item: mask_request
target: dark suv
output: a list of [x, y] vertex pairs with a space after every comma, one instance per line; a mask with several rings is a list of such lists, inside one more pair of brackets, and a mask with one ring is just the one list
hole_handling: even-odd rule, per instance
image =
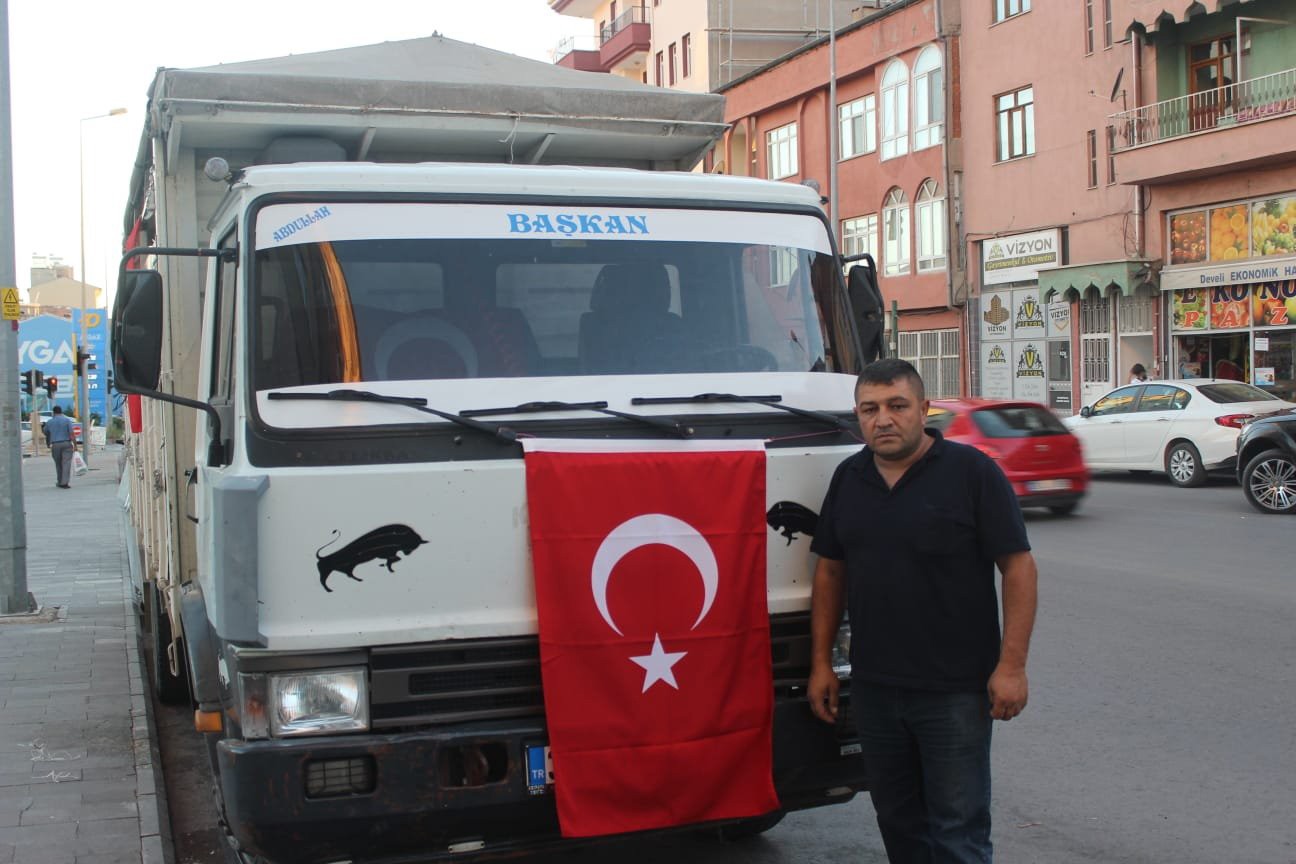
[[1264, 513], [1281, 513], [1296, 514], [1296, 414], [1282, 414], [1250, 422], [1240, 433], [1237, 444], [1237, 473], [1246, 499], [1257, 509]]

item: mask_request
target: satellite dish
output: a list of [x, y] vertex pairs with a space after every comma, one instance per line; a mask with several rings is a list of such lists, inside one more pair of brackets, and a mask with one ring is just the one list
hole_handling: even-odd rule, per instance
[[1118, 71], [1109, 99], [1110, 102], [1114, 102], [1117, 96], [1120, 92], [1120, 86], [1122, 82], [1124, 70], [1122, 66]]

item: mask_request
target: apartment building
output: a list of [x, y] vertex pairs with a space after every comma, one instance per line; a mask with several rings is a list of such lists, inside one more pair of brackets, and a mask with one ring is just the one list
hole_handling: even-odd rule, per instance
[[1150, 255], [1160, 260], [1159, 284], [1164, 326], [1156, 361], [1164, 377], [1209, 376], [1247, 380], [1286, 398], [1296, 398], [1296, 4], [1285, 0], [1214, 0], [1166, 6], [1159, 0], [1129, 0], [1118, 4], [1116, 26], [1129, 33], [1125, 82], [1130, 105], [1113, 117], [1115, 169], [1120, 183], [1134, 190], [1142, 218], [1135, 221]]
[[1130, 367], [1141, 362], [1155, 377], [1220, 376], [1256, 381], [1288, 394], [1291, 390], [1296, 314], [1296, 248], [1290, 231], [1296, 216], [1296, 7], [1282, 0], [1193, 2], [1168, 11], [1159, 0], [1080, 0], [1072, 4], [1025, 0], [965, 1], [962, 38], [963, 89], [964, 243], [970, 261], [974, 393], [1036, 399], [1068, 414], [1128, 380]]
[[649, 84], [706, 93], [828, 33], [830, 17], [839, 25], [849, 20], [856, 9], [875, 7], [886, 0], [549, 0], [550, 8], [561, 14], [591, 20], [590, 36], [562, 42], [554, 51], [554, 63], [570, 68], [616, 74]]
[[956, 396], [965, 391], [962, 261], [951, 255], [952, 181], [959, 173], [957, 146], [948, 144], [960, 134], [955, 89], [945, 84], [958, 81], [959, 4], [953, 0], [902, 0], [880, 9], [871, 9], [838, 30], [834, 43], [823, 38], [717, 89], [726, 96], [726, 120], [732, 127], [706, 164], [714, 171], [811, 184], [825, 196], [825, 207], [836, 216], [839, 246], [846, 256], [867, 252], [877, 261], [880, 290], [889, 309], [894, 302], [898, 317], [887, 316], [888, 345], [919, 368], [931, 396]]

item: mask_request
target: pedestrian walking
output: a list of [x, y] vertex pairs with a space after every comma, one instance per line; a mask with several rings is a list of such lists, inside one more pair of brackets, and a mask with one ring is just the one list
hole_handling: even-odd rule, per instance
[[[829, 724], [837, 721], [839, 681], [832, 668], [832, 647], [845, 608], [851, 625], [851, 710], [856, 722], [878, 824], [891, 864], [938, 864], [992, 861], [990, 748], [992, 720], [1008, 721], [1020, 714], [1027, 702], [1026, 658], [1035, 615], [1037, 574], [1016, 495], [996, 463], [977, 449], [944, 440], [939, 432], [923, 427], [929, 406], [918, 371], [904, 360], [884, 359], [867, 366], [857, 381], [855, 411], [867, 446], [838, 466], [828, 489], [811, 548], [819, 557], [812, 590], [813, 657], [807, 693], [814, 713]], [[1001, 633], [995, 567], [1002, 573], [1003, 628]]]
[[56, 468], [56, 485], [60, 488], [70, 488], [70, 479], [72, 475], [73, 454], [75, 449], [72, 421], [64, 415], [61, 406], [55, 405], [53, 409], [53, 416], [44, 424], [44, 434], [49, 445]]

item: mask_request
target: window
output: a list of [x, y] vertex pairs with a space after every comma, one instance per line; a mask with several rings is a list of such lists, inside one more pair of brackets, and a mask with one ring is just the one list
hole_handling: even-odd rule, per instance
[[898, 188], [893, 188], [886, 197], [883, 210], [883, 218], [885, 237], [884, 262], [883, 273], [887, 276], [896, 276], [910, 273], [910, 217], [908, 203], [903, 191]]
[[1112, 0], [1102, 0], [1103, 4], [1104, 24], [1104, 48], [1111, 48], [1113, 44], [1113, 25]]
[[1133, 410], [1140, 386], [1132, 386], [1119, 389], [1097, 401], [1092, 408], [1091, 416], [1103, 416], [1128, 413]]
[[928, 397], [933, 399], [956, 398], [960, 395], [959, 378], [959, 329], [954, 329], [902, 332], [898, 334], [900, 357], [908, 361], [918, 370]]
[[[234, 368], [232, 364], [235, 322], [234, 309], [237, 280], [237, 260], [227, 261], [217, 258], [216, 263], [216, 288], [215, 307], [217, 311], [217, 330], [213, 338], [210, 395], [214, 401], [226, 403], [233, 397]], [[237, 249], [237, 232], [232, 229], [220, 240], [219, 247], [223, 250]]]
[[668, 47], [668, 60], [669, 82], [673, 86], [677, 80], [678, 58], [677, 43], [671, 43]]
[[881, 159], [886, 160], [908, 153], [908, 118], [909, 90], [908, 69], [903, 62], [896, 60], [889, 65], [884, 74], [881, 94], [882, 104], [882, 134]]
[[1088, 178], [1087, 182], [1088, 188], [1093, 189], [1098, 186], [1098, 160], [1096, 130], [1088, 130], [1086, 133], [1086, 151], [1088, 171]]
[[995, 23], [1030, 11], [1031, 7], [1031, 0], [993, 0], [994, 4], [994, 17]]
[[1115, 127], [1110, 125], [1106, 129], [1106, 151], [1107, 173], [1106, 181], [1107, 185], [1113, 185], [1116, 181], [1116, 172], [1114, 155], [1115, 141]]
[[944, 269], [946, 265], [946, 241], [945, 200], [934, 180], [929, 179], [924, 181], [919, 191], [915, 207], [915, 220], [917, 224], [918, 272], [926, 272]]
[[1187, 406], [1186, 392], [1170, 385], [1156, 384], [1147, 384], [1144, 389], [1143, 395], [1138, 406], [1138, 412], [1145, 412], [1173, 410], [1181, 410]]
[[1189, 100], [1189, 119], [1191, 131], [1213, 128], [1224, 110], [1231, 108], [1235, 89], [1229, 86], [1236, 80], [1234, 35], [1230, 35], [1189, 46], [1189, 91], [1192, 95]]
[[1094, 31], [1094, 10], [1093, 5], [1096, 0], [1084, 0], [1085, 32], [1085, 54], [1093, 54], [1095, 44]]
[[771, 179], [781, 179], [794, 175], [798, 172], [797, 153], [797, 124], [791, 123], [773, 130], [767, 133], [767, 176]]
[[839, 106], [839, 159], [845, 159], [875, 151], [877, 146], [876, 134], [876, 98], [874, 94], [869, 94], [864, 97]]
[[682, 77], [687, 78], [691, 75], [693, 62], [692, 60], [691, 39], [691, 34], [683, 34], [681, 41], [682, 71]]
[[1033, 87], [1026, 87], [1016, 91], [996, 97], [997, 112], [998, 162], [1035, 154]]
[[876, 263], [878, 259], [878, 215], [875, 213], [842, 221], [842, 245], [843, 255], [850, 256], [866, 253], [870, 254]]
[[919, 55], [914, 68], [913, 82], [914, 94], [914, 151], [941, 144], [942, 124], [944, 113], [943, 73], [940, 52], [935, 46], [927, 46]]
[[658, 86], [662, 86], [664, 77], [664, 57], [663, 52], [658, 51], [655, 55], [655, 79], [654, 83]]

